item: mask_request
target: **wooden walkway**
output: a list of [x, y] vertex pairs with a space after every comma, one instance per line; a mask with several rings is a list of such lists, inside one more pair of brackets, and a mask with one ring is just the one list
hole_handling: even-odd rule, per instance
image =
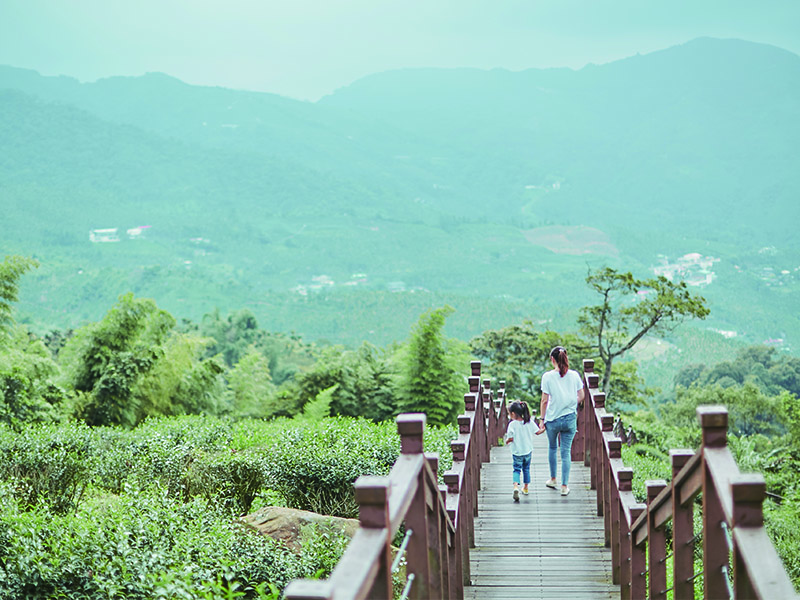
[[470, 550], [471, 586], [465, 587], [464, 599], [619, 599], [619, 587], [612, 583], [611, 553], [604, 545], [603, 519], [596, 516], [595, 492], [590, 489], [589, 469], [580, 462], [572, 462], [570, 478], [570, 494], [564, 498], [560, 494], [560, 458], [559, 463], [558, 487], [555, 491], [543, 485], [550, 475], [547, 460], [547, 437], [543, 434], [535, 438], [531, 472], [530, 495], [521, 495], [519, 503], [514, 502], [512, 496], [512, 460], [509, 446], [491, 448], [491, 461], [482, 466], [479, 496], [479, 513], [475, 521], [475, 548]]

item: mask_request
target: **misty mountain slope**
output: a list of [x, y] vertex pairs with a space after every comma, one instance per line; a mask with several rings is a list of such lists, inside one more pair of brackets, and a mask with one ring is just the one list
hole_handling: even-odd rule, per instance
[[[468, 70], [408, 70], [383, 73], [365, 78], [323, 99], [321, 103], [363, 112], [386, 110], [396, 124], [406, 130], [435, 132], [441, 139], [457, 139], [450, 153], [467, 148], [475, 154], [482, 153], [488, 164], [505, 163], [490, 185], [501, 187], [504, 181], [538, 183], [548, 175], [562, 179], [566, 185], [560, 199], [566, 211], [580, 211], [604, 227], [624, 220], [628, 226], [648, 228], [652, 221], [686, 229], [690, 235], [716, 235], [710, 222], [724, 217], [727, 229], [737, 236], [752, 233], [752, 226], [769, 229], [768, 239], [790, 243], [794, 234], [783, 219], [787, 210], [800, 214], [789, 198], [797, 196], [800, 161], [794, 147], [800, 131], [800, 57], [773, 47], [733, 40], [700, 39], [668, 50], [575, 71], [563, 70], [531, 70], [518, 73]], [[476, 179], [482, 174], [468, 162], [456, 177]], [[498, 143], [495, 132], [506, 134], [504, 143]], [[511, 193], [520, 197], [519, 185]]]
[[[126, 124], [195, 146], [283, 158], [393, 197], [385, 208], [411, 201], [427, 211], [494, 219], [502, 215], [527, 227], [549, 223], [590, 223], [609, 230], [665, 226], [683, 229], [687, 235], [718, 238], [720, 230], [712, 222], [726, 218], [725, 242], [769, 228], [768, 238], [790, 244], [794, 235], [785, 218], [786, 200], [800, 192], [795, 174], [800, 167], [794, 145], [800, 133], [800, 57], [776, 48], [748, 42], [703, 38], [666, 50], [579, 70], [482, 71], [474, 69], [407, 69], [368, 76], [313, 104], [270, 95], [188, 85], [162, 74], [110, 78], [86, 85], [67, 78], [42, 78], [17, 69], [0, 68], [0, 86], [14, 87], [47, 99], [77, 106], [105, 120]], [[532, 190], [557, 183], [560, 193], [544, 196]]]
[[[164, 138], [131, 126], [111, 123], [66, 105], [43, 102], [14, 91], [0, 90], [0, 169], [6, 194], [13, 187], [34, 186], [43, 192], [25, 196], [25, 204], [15, 218], [35, 217], [47, 224], [48, 219], [86, 231], [102, 222], [140, 222], [149, 220], [174, 227], [227, 226], [235, 232], [246, 214], [251, 221], [275, 217], [349, 213], [356, 214], [375, 206], [376, 192], [285, 159], [228, 150], [212, 150], [191, 146], [186, 142]], [[383, 191], [377, 208], [391, 217], [392, 193]], [[413, 206], [396, 210], [397, 214], [407, 215], [414, 210]]]
[[[418, 180], [424, 177], [414, 165], [393, 162], [394, 155], [403, 154], [403, 141], [386, 121], [377, 124], [372, 119], [270, 94], [189, 85], [162, 73], [152, 73], [139, 77], [113, 77], [83, 84], [69, 77], [42, 77], [32, 71], [0, 66], [0, 87], [24, 92], [46, 101], [76, 107], [110, 123], [130, 125], [162, 137], [201, 147], [238, 153], [263, 155], [267, 160], [289, 160], [338, 179], [360, 179], [366, 174], [384, 188], [391, 188], [412, 199], [418, 195]], [[381, 132], [378, 141], [374, 144], [367, 133], [373, 130]]]
[[[46, 323], [73, 326], [82, 319], [97, 319], [125, 291], [160, 299], [177, 315], [198, 318], [213, 308], [252, 307], [262, 321], [286, 312], [276, 305], [286, 300], [307, 334], [357, 339], [364, 323], [336, 308], [334, 329], [309, 312], [301, 293], [330, 285], [307, 306], [336, 305], [343, 291], [371, 305], [371, 323], [387, 322], [377, 334], [391, 337], [392, 315], [420, 303], [385, 291], [403, 289], [437, 298], [482, 298], [489, 310], [470, 303], [464, 324], [487, 313], [517, 314], [523, 304], [540, 320], [567, 328], [591, 297], [583, 284], [587, 268], [610, 264], [646, 276], [659, 261], [695, 251], [719, 258], [714, 283], [704, 291], [712, 306], [712, 327], [763, 337], [800, 337], [800, 322], [789, 309], [796, 296], [800, 241], [794, 232], [800, 189], [797, 141], [800, 130], [800, 58], [777, 48], [732, 40], [700, 39], [671, 49], [579, 70], [408, 69], [369, 76], [313, 104], [272, 95], [188, 85], [163, 74], [109, 78], [91, 84], [0, 66], [0, 202], [3, 212], [0, 252], [37, 255], [43, 266], [29, 276], [22, 308]], [[114, 244], [90, 243], [89, 229], [119, 227], [124, 239]], [[140, 240], [125, 239], [124, 229], [150, 224]]]

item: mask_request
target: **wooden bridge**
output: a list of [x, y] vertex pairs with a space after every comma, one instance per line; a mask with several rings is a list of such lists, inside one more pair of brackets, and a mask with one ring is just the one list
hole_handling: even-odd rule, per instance
[[[799, 598], [763, 526], [764, 479], [760, 474], [741, 474], [727, 447], [727, 412], [723, 406], [698, 408], [703, 441], [699, 450], [671, 450], [672, 481], [647, 481], [647, 503], [637, 503], [632, 491], [633, 471], [621, 462], [621, 440], [612, 434], [613, 416], [605, 411], [605, 395], [599, 389], [593, 361], [584, 360], [585, 405], [579, 409], [578, 430], [572, 448], [571, 493], [566, 497], [542, 484], [548, 476], [545, 435], [536, 437], [530, 494], [514, 504], [511, 497], [511, 458], [508, 448], [497, 445], [508, 423], [504, 385], [493, 391], [488, 378], [481, 383], [481, 362], [473, 362], [458, 438], [452, 442], [453, 468], [442, 475], [444, 486], [438, 483], [438, 456], [423, 453], [425, 415], [405, 414], [397, 417], [402, 452], [388, 477], [359, 477], [354, 486], [360, 509], [360, 526], [329, 580], [294, 580], [283, 593], [286, 600], [485, 598], [553, 598], [694, 599], [697, 592], [705, 598], [756, 598], [774, 600]], [[405, 534], [398, 550], [390, 546], [400, 530]]]

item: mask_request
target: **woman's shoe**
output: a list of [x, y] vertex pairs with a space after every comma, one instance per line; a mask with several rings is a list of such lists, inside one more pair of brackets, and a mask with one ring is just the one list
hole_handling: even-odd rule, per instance
[[569, 487], [565, 486], [564, 485], [561, 489], [561, 496], [567, 496], [570, 492], [570, 491]]
[[556, 489], [556, 485], [555, 481], [548, 480], [545, 485], [547, 485], [545, 486], [552, 489]]
[[519, 490], [518, 488], [514, 488], [513, 493], [513, 498], [514, 502], [518, 502], [519, 500]]

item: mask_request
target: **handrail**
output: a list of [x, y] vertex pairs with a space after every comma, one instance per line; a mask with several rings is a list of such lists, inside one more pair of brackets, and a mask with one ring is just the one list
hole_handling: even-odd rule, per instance
[[[621, 440], [612, 434], [613, 416], [605, 410], [605, 395], [599, 388], [593, 360], [583, 360], [586, 411], [583, 416], [584, 444], [578, 454], [591, 469], [590, 486], [597, 491], [597, 514], [604, 517], [606, 546], [612, 550], [612, 581], [619, 585], [622, 599], [665, 599], [671, 590], [675, 599], [694, 598], [694, 579], [703, 576], [705, 598], [755, 598], [767, 600], [798, 597], [778, 555], [768, 537], [763, 522], [763, 501], [767, 495], [762, 474], [741, 474], [727, 446], [728, 412], [723, 406], [700, 406], [697, 411], [702, 431], [702, 444], [697, 452], [679, 449], [670, 451], [672, 481], [656, 480], [646, 482], [647, 504], [637, 503], [631, 491], [633, 471], [622, 464]], [[703, 572], [694, 573], [694, 502], [698, 495], [702, 495], [702, 514]], [[672, 523], [672, 552], [667, 556], [666, 525]], [[667, 588], [667, 563], [672, 560], [673, 583]], [[728, 578], [732, 570], [733, 587]]]
[[443, 474], [444, 486], [438, 486], [438, 455], [423, 453], [423, 436], [426, 418], [422, 413], [401, 414], [396, 419], [401, 441], [401, 452], [388, 477], [362, 476], [355, 481], [355, 493], [359, 508], [360, 525], [328, 580], [293, 580], [284, 590], [286, 600], [330, 600], [392, 597], [392, 540], [403, 524], [412, 532], [407, 538], [407, 595], [413, 599], [440, 598], [462, 599], [470, 578], [469, 548], [474, 546], [474, 519], [476, 515], [481, 463], [489, 461], [489, 449], [497, 444], [508, 423], [505, 401], [505, 384], [501, 381], [497, 400], [493, 396], [489, 379], [480, 384], [481, 361], [472, 361], [468, 393], [464, 395], [465, 412], [458, 417], [459, 434], [451, 443], [453, 467]]

